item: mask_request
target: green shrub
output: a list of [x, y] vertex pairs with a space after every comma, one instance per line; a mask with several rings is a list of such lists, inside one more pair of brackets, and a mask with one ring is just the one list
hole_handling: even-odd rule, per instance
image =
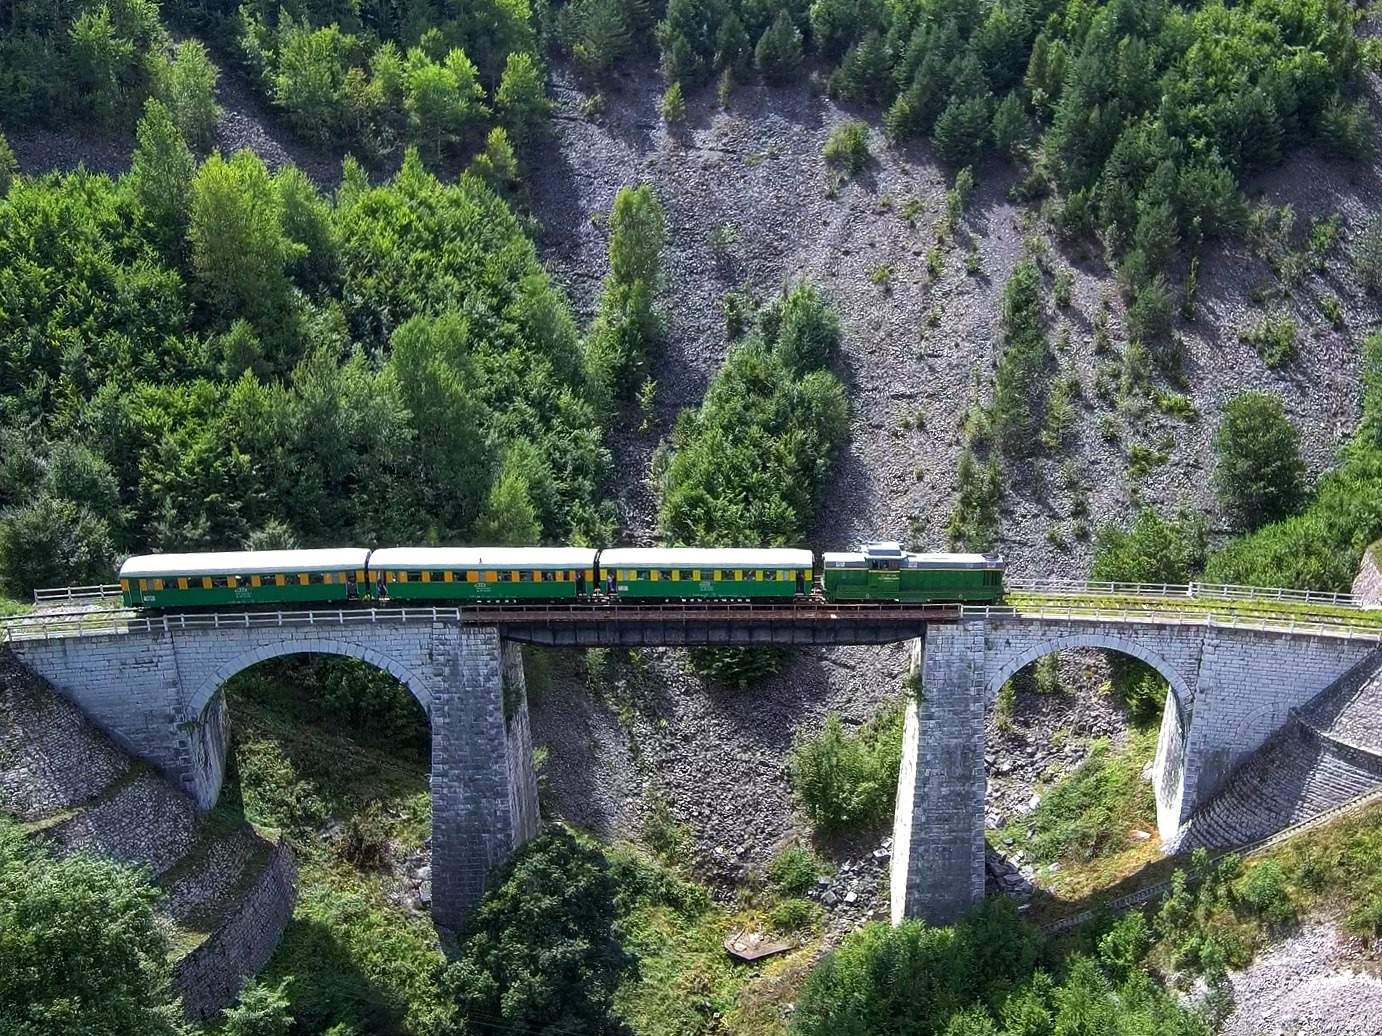
[[1167, 519], [1151, 508], [1142, 508], [1128, 527], [1112, 524], [1102, 526], [1096, 534], [1091, 579], [1105, 581], [1183, 584], [1189, 582], [1203, 565], [1206, 547], [1206, 530], [1203, 518], [1185, 511]]
[[871, 160], [868, 142], [868, 127], [864, 122], [857, 120], [850, 120], [834, 128], [830, 133], [824, 146], [823, 155], [826, 162], [839, 168], [849, 175], [854, 175], [864, 170]]
[[660, 111], [665, 122], [670, 125], [684, 122], [687, 117], [687, 108], [680, 82], [673, 82], [666, 90], [660, 102]]
[[1034, 262], [1027, 260], [1017, 267], [1004, 289], [1001, 308], [1004, 337], [995, 377], [991, 424], [996, 441], [1005, 452], [1013, 456], [1024, 456], [1034, 451], [1038, 443], [1038, 432], [1044, 420], [1050, 353], [1043, 325], [1040, 273]]
[[1003, 476], [995, 456], [983, 462], [967, 447], [961, 454], [957, 470], [958, 491], [947, 529], [948, 540], [952, 546], [975, 551], [989, 551], [996, 544], [999, 528]]
[[1278, 861], [1266, 860], [1251, 866], [1237, 883], [1234, 890], [1239, 901], [1269, 924], [1281, 924], [1291, 919], [1294, 914], [1284, 871]]
[[785, 847], [775, 856], [768, 870], [768, 878], [778, 893], [788, 897], [801, 897], [814, 887], [817, 879], [830, 873], [830, 867], [808, 848], [797, 844]]
[[1359, 234], [1351, 251], [1351, 256], [1355, 273], [1364, 289], [1373, 294], [1382, 293], [1382, 216], [1374, 216], [1364, 227]]
[[490, 888], [465, 925], [457, 956], [446, 972], [445, 983], [460, 1012], [459, 1033], [489, 1033], [494, 1025], [537, 1031], [559, 1018], [564, 1026], [594, 1032], [620, 1033], [624, 1029], [612, 1013], [615, 993], [634, 962], [619, 941], [616, 873], [598, 847], [557, 826], [528, 843], [492, 876]]
[[550, 103], [546, 95], [541, 67], [533, 55], [525, 52], [513, 52], [507, 56], [504, 71], [495, 98], [495, 111], [509, 136], [520, 150], [529, 148], [547, 134]]
[[227, 1036], [288, 1036], [294, 1022], [286, 990], [291, 980], [285, 980], [276, 987], [253, 981], [242, 990], [235, 1005], [223, 1011], [224, 1022], [220, 1032]]
[[1264, 315], [1259, 322], [1241, 332], [1240, 338], [1255, 348], [1267, 366], [1274, 369], [1285, 365], [1294, 355], [1297, 332], [1297, 325], [1291, 317], [1283, 313]]
[[186, 1030], [170, 991], [170, 946], [153, 910], [160, 893], [136, 870], [84, 854], [54, 860], [28, 841], [12, 822], [0, 817], [0, 1032], [42, 1035], [80, 1031], [121, 1036], [180, 1036]]
[[818, 831], [828, 834], [848, 829], [879, 827], [891, 817], [901, 756], [901, 745], [905, 708], [901, 702], [891, 703], [853, 735], [846, 734], [839, 717], [831, 714], [820, 733], [798, 737], [788, 762], [789, 780], [804, 809]]
[[1252, 529], [1287, 516], [1298, 506], [1303, 496], [1305, 471], [1299, 449], [1299, 434], [1284, 414], [1279, 397], [1251, 390], [1240, 394], [1228, 402], [1214, 438], [1216, 457], [1215, 480], [1220, 503], [1240, 529]]

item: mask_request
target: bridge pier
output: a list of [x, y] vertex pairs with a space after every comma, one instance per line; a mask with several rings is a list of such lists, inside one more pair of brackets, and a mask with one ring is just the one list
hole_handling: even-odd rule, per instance
[[490, 870], [536, 833], [540, 825], [520, 645], [502, 639], [497, 628], [415, 621], [356, 625], [175, 627], [103, 635], [14, 641], [15, 656], [61, 692], [127, 751], [153, 765], [206, 810], [216, 805], [224, 774], [229, 720], [221, 686], [233, 675], [261, 661], [290, 654], [325, 653], [355, 657], [393, 674], [410, 690], [429, 717], [432, 736], [432, 912], [436, 925], [456, 929], [483, 893]]
[[892, 922], [919, 917], [936, 924], [951, 923], [984, 895], [985, 704], [984, 655], [985, 628], [983, 621], [968, 621], [953, 625], [929, 627], [925, 639], [916, 641], [913, 663], [921, 678], [918, 699], [908, 702], [903, 743], [903, 754], [895, 812], [891, 898]]

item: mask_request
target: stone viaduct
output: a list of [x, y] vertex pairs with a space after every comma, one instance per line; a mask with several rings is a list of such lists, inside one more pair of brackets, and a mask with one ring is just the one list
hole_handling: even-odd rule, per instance
[[1106, 648], [1139, 658], [1161, 673], [1172, 687], [1163, 718], [1154, 776], [1161, 836], [1169, 841], [1236, 764], [1283, 724], [1291, 712], [1379, 650], [1376, 630], [1367, 635], [1216, 625], [1202, 612], [1164, 612], [1164, 618], [1055, 617], [1003, 609], [856, 609], [836, 605], [811, 609], [583, 613], [573, 622], [442, 609], [333, 614], [307, 620], [264, 613], [227, 622], [207, 615], [131, 620], [56, 634], [41, 626], [9, 627], [7, 639], [18, 658], [72, 700], [125, 749], [151, 762], [207, 809], [217, 801], [224, 773], [228, 720], [221, 687], [234, 674], [265, 659], [297, 653], [329, 653], [357, 658], [397, 676], [428, 714], [432, 730], [433, 916], [439, 927], [456, 928], [480, 896], [489, 870], [539, 830], [539, 821], [520, 644], [527, 642], [576, 647], [597, 644], [914, 643], [921, 690], [908, 709], [895, 817], [892, 916], [948, 921], [982, 896], [984, 885], [985, 712], [1006, 679], [1048, 652], [1080, 647]]
[[891, 903], [894, 921], [917, 916], [947, 922], [984, 895], [985, 713], [1005, 681], [1032, 662], [1054, 651], [1078, 648], [1107, 648], [1142, 660], [1163, 676], [1171, 687], [1163, 714], [1153, 775], [1162, 843], [1171, 845], [1188, 817], [1217, 790], [1232, 769], [1286, 722], [1289, 714], [1362, 664], [1370, 664], [1379, 652], [1378, 632], [1353, 638], [1334, 631], [1303, 631], [1214, 624], [1205, 613], [1188, 612], [1161, 620], [995, 614], [930, 627], [915, 649], [914, 666], [920, 670], [919, 695], [908, 707], [895, 819]]

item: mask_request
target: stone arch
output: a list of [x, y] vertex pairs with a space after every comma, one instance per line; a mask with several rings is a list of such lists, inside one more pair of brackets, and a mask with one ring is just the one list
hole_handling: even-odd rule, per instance
[[986, 706], [992, 702], [1005, 682], [1033, 662], [1054, 652], [1079, 648], [1095, 648], [1115, 651], [1136, 658], [1152, 668], [1168, 682], [1177, 713], [1183, 726], [1187, 707], [1193, 702], [1193, 695], [1185, 677], [1175, 665], [1160, 653], [1137, 641], [1105, 633], [1088, 632], [1084, 633], [1067, 633], [1044, 638], [999, 660], [986, 674], [985, 695]]
[[260, 646], [238, 653], [228, 661], [218, 666], [196, 686], [189, 697], [187, 707], [190, 715], [201, 716], [223, 684], [242, 670], [266, 660], [293, 654], [334, 654], [361, 660], [394, 676], [408, 689], [430, 720], [432, 716], [432, 699], [429, 686], [424, 679], [397, 660], [375, 649], [348, 640], [288, 640]]

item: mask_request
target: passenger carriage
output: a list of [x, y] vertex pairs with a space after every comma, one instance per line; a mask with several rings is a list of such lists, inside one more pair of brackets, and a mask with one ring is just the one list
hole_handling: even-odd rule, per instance
[[369, 558], [370, 593], [376, 600], [398, 602], [414, 601], [561, 600], [586, 596], [596, 582], [596, 550], [564, 547], [528, 548], [501, 547], [411, 548], [384, 548], [373, 551]]
[[124, 605], [156, 608], [311, 603], [357, 600], [365, 592], [368, 551], [362, 548], [313, 549], [144, 555], [131, 557], [120, 567], [119, 578]]
[[622, 598], [664, 599], [745, 598], [791, 598], [811, 592], [813, 581], [813, 556], [810, 550], [778, 548], [612, 548], [601, 551], [598, 558], [603, 590]]

